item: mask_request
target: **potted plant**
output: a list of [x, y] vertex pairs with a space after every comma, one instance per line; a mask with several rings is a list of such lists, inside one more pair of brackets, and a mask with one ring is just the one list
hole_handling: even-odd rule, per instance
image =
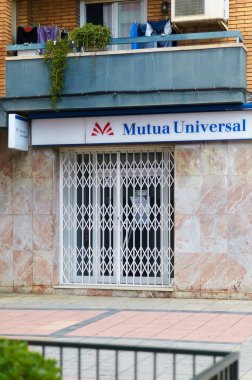
[[70, 39], [77, 51], [85, 50], [84, 51], [104, 50], [106, 46], [109, 42], [111, 38], [111, 31], [109, 27], [105, 26], [97, 25], [90, 23], [86, 23], [85, 25], [76, 28], [70, 32]]
[[64, 85], [65, 75], [65, 70], [67, 66], [67, 55], [70, 49], [79, 51], [83, 50], [87, 51], [104, 50], [111, 38], [111, 33], [110, 28], [106, 26], [96, 25], [87, 22], [84, 26], [75, 28], [70, 34], [70, 39], [58, 39], [55, 41], [48, 40], [46, 44], [44, 54], [45, 62], [49, 67], [51, 86], [52, 109], [56, 110], [58, 101], [61, 97]]

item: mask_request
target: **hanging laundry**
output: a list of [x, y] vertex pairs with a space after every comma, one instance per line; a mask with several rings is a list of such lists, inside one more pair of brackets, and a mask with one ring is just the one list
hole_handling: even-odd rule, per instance
[[[172, 34], [172, 25], [170, 20], [167, 20], [164, 25], [163, 32], [161, 32], [161, 35], [168, 35]], [[173, 46], [173, 42], [171, 41], [160, 42], [162, 41], [158, 42], [158, 47], [168, 47]]]
[[68, 38], [69, 38], [70, 33], [67, 31], [61, 29], [60, 28], [59, 33], [61, 39]]
[[17, 44], [32, 43], [37, 43], [38, 41], [37, 27], [26, 27], [18, 26], [17, 29], [17, 35], [16, 42]]
[[[140, 37], [145, 36], [147, 37], [157, 35], [163, 35], [161, 36], [172, 34], [172, 25], [170, 20], [160, 20], [156, 21], [149, 21], [146, 23], [141, 23], [139, 24], [133, 23], [131, 27], [130, 34], [131, 37]], [[157, 42], [145, 42], [136, 44], [132, 44], [132, 49], [144, 48], [165, 47], [174, 46], [173, 42], [169, 41], [161, 41]]]
[[60, 31], [58, 27], [54, 26], [40, 26], [38, 29], [38, 42], [41, 43], [45, 43], [49, 40], [54, 41], [56, 41], [57, 38], [60, 37]]
[[[138, 36], [144, 36], [148, 37], [152, 35], [155, 35], [156, 33], [148, 22], [146, 23], [142, 23], [138, 25]], [[142, 42], [144, 43], [139, 43], [139, 48], [156, 48], [157, 46], [157, 42]]]
[[[130, 31], [130, 37], [134, 37], [133, 38], [138, 36], [138, 31], [137, 33], [138, 27], [136, 20], [132, 25]], [[139, 48], [138, 43], [133, 43], [131, 44], [132, 48], [133, 49], [137, 49]]]

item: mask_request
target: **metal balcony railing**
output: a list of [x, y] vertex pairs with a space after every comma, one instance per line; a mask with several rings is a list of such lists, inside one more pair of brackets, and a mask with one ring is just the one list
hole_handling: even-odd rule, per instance
[[[226, 104], [243, 103], [247, 102], [246, 81], [247, 56], [245, 46], [240, 42], [244, 39], [239, 31], [223, 31], [218, 32], [183, 34], [144, 37], [111, 39], [111, 45], [118, 45], [119, 50], [114, 50], [113, 46], [102, 52], [74, 52], [70, 48], [64, 79], [64, 87], [61, 99], [58, 105], [58, 110], [114, 109], [135, 107], [155, 107], [180, 106], [200, 104]], [[51, 108], [50, 89], [51, 83], [48, 67], [44, 62], [41, 51], [46, 45], [36, 44], [9, 45], [6, 50], [10, 56], [6, 57], [6, 95], [4, 101], [4, 107], [9, 113], [46, 111]], [[171, 45], [174, 41], [178, 42], [177, 46], [165, 47], [153, 47], [159, 45]], [[140, 49], [133, 49], [137, 42]]]
[[[109, 45], [117, 45], [138, 43], [159, 42], [197, 41], [202, 40], [230, 39], [230, 38], [234, 39], [238, 43], [243, 42], [243, 36], [237, 29], [232, 31], [210, 32], [194, 33], [182, 34], [160, 35], [145, 37], [139, 37], [131, 38], [133, 37], [117, 38], [112, 38]], [[7, 46], [7, 52], [23, 51], [28, 50], [39, 50], [45, 48], [45, 43], [32, 43], [30, 44], [16, 44]]]
[[82, 343], [40, 341], [30, 340], [28, 343], [31, 350], [39, 351], [45, 358], [55, 358], [61, 370], [61, 375], [64, 380], [80, 380], [84, 379], [93, 380], [183, 380], [238, 380], [238, 362], [239, 354], [220, 351], [194, 350], [147, 346], [136, 346], [113, 344]]

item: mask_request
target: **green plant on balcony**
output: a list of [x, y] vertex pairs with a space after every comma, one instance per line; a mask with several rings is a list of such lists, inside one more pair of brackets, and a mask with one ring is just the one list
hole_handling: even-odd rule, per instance
[[81, 49], [88, 50], [92, 49], [97, 50], [104, 49], [111, 39], [111, 33], [110, 28], [106, 26], [96, 25], [87, 22], [84, 26], [75, 28], [70, 34], [70, 39], [58, 39], [55, 41], [48, 40], [46, 44], [44, 53], [45, 63], [48, 65], [50, 73], [51, 88], [50, 92], [52, 101], [52, 108], [56, 110], [58, 101], [61, 97], [64, 86], [65, 78], [65, 70], [67, 66], [67, 55], [71, 46], [74, 50], [81, 51]]
[[53, 359], [45, 359], [40, 353], [36, 352], [29, 351], [27, 343], [23, 341], [12, 340], [8, 339], [0, 339], [0, 379], [3, 380], [61, 380], [60, 369], [56, 365], [56, 361]]
[[65, 70], [67, 66], [67, 55], [69, 51], [69, 47], [70, 43], [68, 39], [58, 39], [55, 41], [50, 41], [52, 40], [47, 41], [44, 54], [46, 64], [48, 65], [50, 73], [51, 88], [50, 92], [52, 101], [52, 109], [56, 110], [58, 100], [61, 98], [62, 92], [64, 87], [65, 77]]
[[96, 25], [87, 22], [84, 26], [78, 27], [71, 31], [70, 35], [70, 39], [74, 46], [77, 51], [81, 51], [82, 50], [87, 51], [91, 49], [94, 50], [102, 50], [108, 45], [111, 38], [111, 32], [110, 28], [106, 26]]

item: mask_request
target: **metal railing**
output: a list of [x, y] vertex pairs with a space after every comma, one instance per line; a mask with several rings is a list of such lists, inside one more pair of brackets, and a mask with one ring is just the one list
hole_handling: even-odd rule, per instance
[[[232, 38], [238, 43], [243, 42], [244, 38], [240, 31], [232, 30], [233, 31], [210, 32], [194, 33], [180, 34], [160, 35], [145, 37], [138, 37], [112, 38], [109, 45], [119, 45], [126, 44], [130, 45], [134, 43], [165, 42], [191, 41], [204, 40], [227, 39]], [[34, 43], [28, 44], [16, 44], [7, 46], [7, 52], [23, 51], [28, 50], [39, 50], [45, 48], [45, 43]]]
[[238, 362], [239, 354], [221, 351], [193, 350], [161, 347], [145, 346], [136, 346], [113, 344], [82, 343], [77, 343], [57, 341], [43, 341], [27, 340], [28, 344], [31, 350], [39, 351], [45, 358], [55, 358], [61, 370], [63, 380], [169, 380], [238, 380]]

